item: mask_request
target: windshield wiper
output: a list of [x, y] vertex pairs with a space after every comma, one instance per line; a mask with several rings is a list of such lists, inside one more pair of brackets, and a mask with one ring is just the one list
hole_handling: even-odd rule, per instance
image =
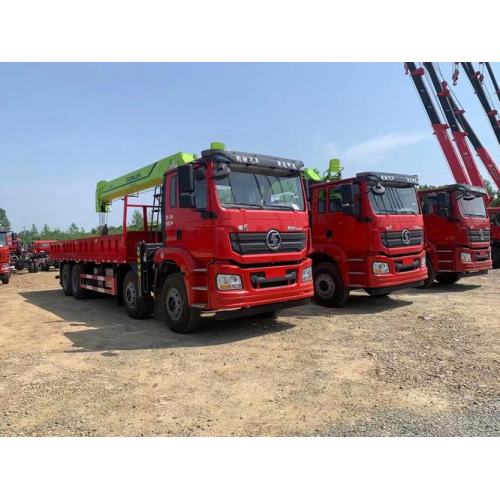
[[263, 209], [263, 205], [258, 204], [246, 203], [230, 203], [228, 204], [224, 204], [224, 206], [234, 207], [238, 208], [253, 207], [261, 209]]
[[287, 205], [266, 204], [262, 206], [266, 207], [279, 209], [290, 210], [294, 211], [296, 210], [292, 207]]

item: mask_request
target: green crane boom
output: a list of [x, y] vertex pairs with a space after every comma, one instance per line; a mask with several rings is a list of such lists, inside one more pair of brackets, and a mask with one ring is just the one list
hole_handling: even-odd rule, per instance
[[101, 180], [97, 183], [96, 192], [96, 212], [104, 213], [109, 211], [109, 207], [112, 201], [128, 194], [137, 193], [161, 184], [164, 175], [167, 170], [171, 169], [183, 164], [189, 163], [197, 157], [192, 154], [180, 152], [162, 159], [152, 164], [143, 167], [110, 181]]

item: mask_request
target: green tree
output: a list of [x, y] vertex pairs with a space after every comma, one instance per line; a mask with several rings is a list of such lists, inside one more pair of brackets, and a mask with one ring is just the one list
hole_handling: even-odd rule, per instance
[[0, 209], [0, 227], [3, 227], [6, 231], [10, 231], [11, 229], [11, 224], [7, 216], [6, 211], [5, 209], [1, 208]]
[[141, 211], [142, 210], [136, 209], [132, 212], [131, 221], [131, 227], [138, 230], [142, 230], [143, 228], [143, 217]]

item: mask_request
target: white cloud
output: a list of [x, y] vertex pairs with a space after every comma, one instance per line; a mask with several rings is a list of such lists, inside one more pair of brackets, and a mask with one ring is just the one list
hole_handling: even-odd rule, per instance
[[328, 145], [328, 156], [340, 158], [342, 162], [348, 163], [354, 163], [373, 164], [385, 159], [397, 150], [413, 144], [419, 143], [428, 138], [429, 133], [408, 133], [406, 134], [393, 132], [381, 134], [354, 145], [350, 146], [343, 150], [339, 148], [335, 142]]

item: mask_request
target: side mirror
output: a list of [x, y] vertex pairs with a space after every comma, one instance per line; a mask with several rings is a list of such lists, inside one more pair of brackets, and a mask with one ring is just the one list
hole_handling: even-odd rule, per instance
[[354, 186], [351, 184], [344, 184], [339, 187], [342, 199], [342, 213], [349, 215], [354, 215]]
[[181, 192], [179, 195], [179, 204], [180, 208], [191, 208], [195, 207], [195, 198], [194, 193]]
[[194, 170], [193, 165], [189, 164], [185, 164], [178, 167], [178, 187], [180, 197], [184, 193], [192, 193], [194, 190]]
[[226, 164], [222, 163], [221, 163], [214, 169], [212, 177], [215, 179], [222, 179], [230, 175], [230, 169]]
[[436, 196], [438, 211], [439, 216], [446, 218], [450, 216], [450, 200], [449, 193], [445, 192], [439, 192]]

